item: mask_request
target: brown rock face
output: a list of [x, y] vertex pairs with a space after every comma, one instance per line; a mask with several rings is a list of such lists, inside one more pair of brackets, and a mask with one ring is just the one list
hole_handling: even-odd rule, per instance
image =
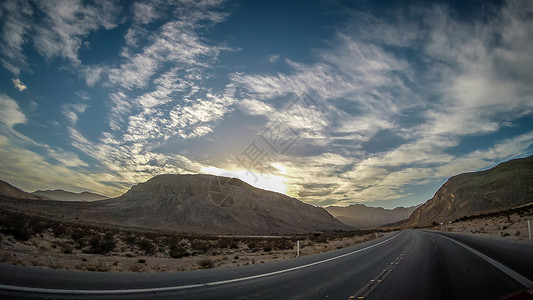
[[460, 217], [488, 212], [508, 209], [533, 202], [533, 156], [517, 159], [502, 163], [497, 166], [485, 171], [461, 174], [451, 177], [436, 193], [433, 198], [429, 200], [412, 213], [408, 225], [427, 225], [433, 222], [444, 222], [453, 221]]

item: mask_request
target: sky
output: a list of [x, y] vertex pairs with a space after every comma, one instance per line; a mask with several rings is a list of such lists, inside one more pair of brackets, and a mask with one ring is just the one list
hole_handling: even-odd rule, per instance
[[526, 1], [301, 1], [224, 1], [220, 0], [134, 1], [0, 1], [0, 178], [24, 190], [61, 189], [77, 192], [86, 190], [114, 197], [126, 192], [131, 186], [161, 174], [203, 173], [237, 177], [255, 186], [284, 193], [308, 203], [322, 206], [358, 203], [389, 208], [425, 203], [451, 175], [490, 168], [503, 161], [533, 155], [533, 1]]

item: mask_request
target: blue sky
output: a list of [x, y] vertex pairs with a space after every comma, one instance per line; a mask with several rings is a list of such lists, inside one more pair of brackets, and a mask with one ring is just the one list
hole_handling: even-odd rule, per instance
[[447, 178], [455, 174], [489, 168], [502, 161], [533, 154], [533, 5], [531, 1], [463, 1], [447, 2], [325, 1], [103, 1], [1, 1], [0, 6], [1, 37], [0, 50], [0, 178], [28, 191], [60, 188], [78, 192], [87, 190], [118, 197], [132, 185], [164, 173], [206, 173], [235, 176], [257, 186], [285, 193], [315, 205], [362, 203], [389, 208], [419, 204], [430, 198]]

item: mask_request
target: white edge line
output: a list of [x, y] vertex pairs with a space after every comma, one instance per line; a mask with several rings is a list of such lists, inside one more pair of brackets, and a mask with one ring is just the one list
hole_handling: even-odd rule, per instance
[[111, 290], [80, 290], [58, 289], [40, 288], [16, 286], [0, 284], [0, 290], [4, 290], [35, 293], [52, 294], [72, 294], [81, 295], [85, 294], [90, 295], [117, 294], [153, 293], [158, 292], [172, 291], [188, 289], [200, 287], [214, 286], [219, 285], [260, 278], [284, 273], [316, 265], [341, 258], [372, 248], [396, 238], [400, 234], [399, 233], [388, 239], [361, 249], [323, 260], [287, 269], [251, 276], [226, 280], [202, 283], [178, 286], [149, 288], [133, 289]]
[[445, 238], [454, 242], [463, 247], [482, 258], [495, 267], [522, 285], [527, 288], [533, 287], [533, 281], [532, 281], [520, 274], [506, 266], [484, 254], [466, 245], [446, 236], [435, 233], [439, 236]]

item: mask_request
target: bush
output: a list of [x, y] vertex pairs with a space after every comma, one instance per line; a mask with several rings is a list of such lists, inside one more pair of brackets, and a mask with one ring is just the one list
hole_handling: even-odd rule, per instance
[[294, 243], [286, 239], [281, 239], [279, 240], [278, 240], [275, 246], [277, 249], [282, 250], [289, 250], [294, 248]]
[[131, 246], [131, 245], [135, 245], [137, 241], [137, 239], [135, 235], [128, 235], [124, 240], [125, 242]]
[[199, 262], [198, 260], [198, 265], [203, 269], [207, 269], [212, 268], [214, 267], [214, 263], [211, 259], [207, 258], [203, 259], [202, 258]]
[[208, 242], [200, 240], [193, 240], [191, 243], [191, 249], [192, 249], [200, 253], [205, 253], [210, 249], [210, 245]]
[[2, 216], [1, 224], [3, 228], [2, 232], [6, 234], [11, 234], [16, 240], [25, 241], [29, 239], [34, 233], [28, 221], [25, 217], [19, 215], [11, 214], [6, 214]]
[[77, 244], [77, 248], [81, 249], [82, 248], [86, 246], [86, 238], [85, 240], [86, 231], [80, 228], [76, 228], [76, 229], [72, 231], [71, 236], [72, 240]]
[[146, 239], [142, 239], [138, 241], [137, 245], [140, 249], [140, 250], [144, 251], [146, 255], [153, 254], [155, 250], [155, 248], [152, 242]]
[[169, 255], [172, 258], [181, 258], [188, 255], [189, 254], [185, 248], [186, 247], [184, 247], [180, 245], [175, 245], [170, 248]]
[[90, 241], [90, 245], [92, 247], [90, 248], [89, 252], [96, 254], [103, 254], [107, 253], [111, 251], [116, 247], [116, 243], [112, 234], [110, 233], [106, 233], [106, 235], [102, 238], [99, 234], [94, 236], [93, 237]]

